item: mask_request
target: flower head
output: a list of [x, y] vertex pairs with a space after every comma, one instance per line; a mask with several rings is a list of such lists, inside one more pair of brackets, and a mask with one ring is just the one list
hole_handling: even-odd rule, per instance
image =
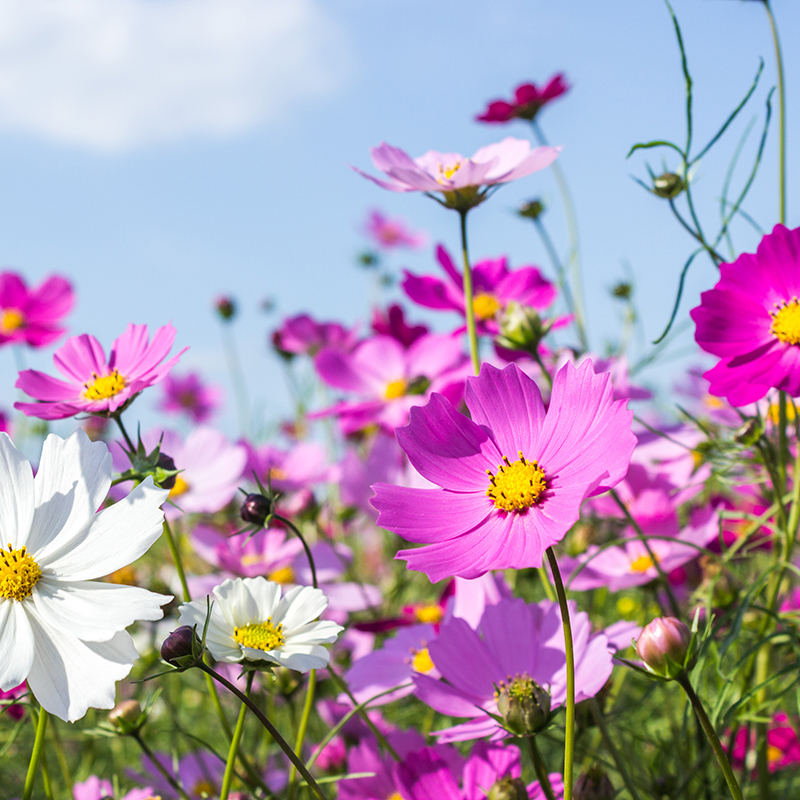
[[186, 349], [165, 362], [177, 332], [170, 324], [159, 328], [149, 343], [147, 326], [129, 324], [125, 332], [114, 342], [107, 359], [100, 343], [89, 334], [72, 337], [53, 354], [54, 363], [67, 381], [57, 379], [36, 370], [21, 371], [15, 386], [39, 401], [35, 403], [17, 402], [14, 407], [28, 415], [50, 420], [67, 418], [80, 413], [106, 414], [115, 412], [127, 405], [144, 389], [164, 379]]
[[289, 357], [302, 354], [313, 356], [323, 347], [337, 347], [349, 352], [358, 340], [355, 331], [346, 329], [342, 325], [333, 322], [319, 323], [306, 314], [302, 314], [291, 318], [287, 318], [280, 327], [272, 333], [272, 345], [282, 356]]
[[160, 508], [168, 492], [155, 488], [150, 477], [113, 506], [97, 513], [111, 485], [111, 457], [105, 444], [91, 441], [80, 429], [64, 440], [52, 434], [46, 438], [35, 479], [30, 464], [3, 433], [0, 437], [0, 565], [0, 690], [8, 690], [25, 680], [39, 703], [49, 712], [70, 722], [82, 717], [89, 707], [112, 708], [115, 703], [115, 682], [127, 675], [138, 655], [126, 628], [137, 620], [161, 619], [161, 606], [171, 599], [136, 587], [91, 581], [126, 566], [145, 553], [162, 532], [163, 514]]
[[42, 347], [52, 342], [61, 336], [65, 329], [61, 326], [64, 318], [70, 311], [74, 303], [74, 294], [70, 283], [62, 276], [52, 276], [46, 279], [37, 288], [29, 288], [21, 275], [11, 272], [0, 273], [0, 345], [11, 343], [25, 343], [32, 347]]
[[405, 319], [403, 307], [398, 304], [392, 304], [385, 310], [374, 308], [371, 324], [372, 331], [377, 334], [389, 336], [397, 340], [406, 348], [410, 347], [415, 341], [430, 332], [426, 325], [409, 325]]
[[558, 73], [551, 78], [546, 85], [540, 88], [533, 83], [523, 83], [515, 89], [512, 101], [497, 100], [490, 102], [484, 112], [476, 117], [477, 121], [492, 123], [505, 123], [515, 119], [534, 120], [541, 108], [567, 92], [570, 88], [564, 77], [563, 73]]
[[636, 644], [636, 651], [649, 671], [657, 675], [674, 678], [684, 671], [684, 662], [688, 652], [691, 639], [691, 631], [684, 623], [673, 617], [655, 618], [645, 626]]
[[163, 384], [163, 395], [159, 405], [160, 409], [168, 413], [185, 414], [193, 423], [201, 423], [210, 419], [220, 406], [222, 393], [218, 387], [211, 386], [204, 384], [199, 374], [194, 371], [181, 376], [168, 375]]
[[421, 247], [424, 243], [426, 238], [424, 234], [414, 233], [404, 220], [388, 218], [380, 210], [371, 210], [363, 230], [379, 249], [389, 250], [401, 248], [408, 248], [415, 249]]
[[411, 409], [411, 424], [395, 433], [414, 468], [440, 489], [418, 489], [376, 483], [373, 504], [380, 512], [379, 524], [408, 540], [428, 546], [398, 553], [413, 568], [426, 572], [433, 582], [452, 575], [473, 578], [493, 569], [541, 566], [544, 550], [559, 541], [578, 519], [583, 499], [617, 484], [625, 475], [636, 440], [630, 429], [632, 416], [622, 401], [615, 401], [609, 374], [596, 375], [589, 360], [577, 368], [568, 363], [556, 375], [548, 411], [534, 382], [513, 363], [501, 371], [485, 363], [478, 378], [467, 378], [466, 401], [472, 419], [459, 414], [446, 399], [434, 393], [426, 407]]
[[[324, 667], [329, 662], [330, 654], [321, 644], [335, 642], [343, 627], [331, 621], [313, 621], [327, 608], [327, 599], [321, 591], [307, 586], [292, 588], [281, 598], [281, 585], [261, 577], [225, 581], [213, 590], [213, 605], [206, 639], [207, 647], [216, 659], [229, 663], [248, 661], [266, 661], [302, 672]], [[194, 626], [202, 630], [207, 614], [206, 598], [181, 605], [180, 610], [180, 624]]]

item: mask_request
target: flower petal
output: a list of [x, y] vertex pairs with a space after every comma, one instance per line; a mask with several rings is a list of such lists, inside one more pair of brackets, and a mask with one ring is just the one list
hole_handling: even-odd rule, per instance
[[0, 653], [4, 654], [0, 660], [0, 690], [8, 691], [26, 680], [31, 670], [35, 654], [34, 636], [22, 602], [0, 598]]
[[29, 537], [34, 511], [34, 483], [31, 465], [21, 452], [14, 445], [6, 432], [0, 432], [0, 491], [0, 544], [0, 548], [10, 544], [14, 550], [26, 545]]

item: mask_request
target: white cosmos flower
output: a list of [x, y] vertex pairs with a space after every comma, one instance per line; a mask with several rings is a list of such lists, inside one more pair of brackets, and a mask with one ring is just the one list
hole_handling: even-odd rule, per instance
[[[327, 608], [328, 600], [321, 590], [306, 586], [293, 587], [281, 598], [281, 585], [262, 577], [225, 580], [213, 590], [213, 604], [205, 643], [215, 659], [230, 663], [245, 661], [267, 661], [302, 672], [326, 666], [330, 659], [329, 651], [320, 645], [335, 642], [343, 627], [331, 621], [313, 621]], [[198, 633], [202, 632], [207, 613], [207, 600], [202, 598], [180, 606], [180, 625], [197, 626]]]
[[112, 471], [109, 450], [103, 442], [92, 442], [81, 429], [65, 440], [50, 434], [45, 441], [36, 478], [29, 463], [5, 433], [0, 433], [0, 689], [7, 690], [25, 681], [44, 709], [69, 722], [83, 717], [89, 707], [112, 708], [115, 703], [115, 683], [127, 675], [138, 655], [129, 634], [124, 629], [136, 620], [158, 620], [164, 615], [160, 607], [172, 599], [140, 588], [92, 581], [129, 564], [144, 554], [162, 532], [163, 512], [159, 509], [168, 494], [147, 479], [121, 501], [98, 513], [110, 487]]

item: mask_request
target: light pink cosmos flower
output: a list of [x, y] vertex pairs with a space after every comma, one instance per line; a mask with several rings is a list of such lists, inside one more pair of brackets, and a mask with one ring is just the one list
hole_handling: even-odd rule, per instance
[[72, 308], [74, 301], [74, 294], [71, 284], [62, 276], [52, 276], [46, 279], [36, 288], [29, 288], [21, 275], [11, 272], [2, 272], [0, 276], [0, 345], [9, 344], [27, 344], [32, 347], [41, 347], [51, 343], [65, 333], [65, 328], [61, 327], [64, 318]]
[[462, 351], [461, 343], [449, 336], [429, 334], [418, 339], [406, 350], [393, 337], [377, 336], [362, 342], [350, 353], [328, 347], [318, 354], [315, 365], [320, 378], [330, 386], [359, 395], [357, 400], [346, 400], [310, 417], [337, 415], [344, 434], [354, 433], [372, 425], [377, 425], [388, 433], [407, 422], [410, 409], [425, 402], [432, 392], [438, 392], [458, 403], [463, 395], [464, 380], [470, 371], [468, 356]]
[[505, 123], [515, 119], [533, 120], [542, 107], [566, 93], [570, 88], [563, 73], [559, 73], [550, 78], [547, 84], [540, 88], [533, 83], [523, 83], [516, 88], [511, 102], [501, 100], [491, 101], [484, 112], [476, 117], [477, 121], [492, 123]]
[[375, 167], [386, 174], [390, 180], [376, 178], [356, 168], [355, 171], [383, 188], [398, 192], [422, 191], [429, 195], [441, 192], [443, 199], [435, 198], [444, 205], [464, 211], [481, 203], [496, 186], [525, 176], [548, 167], [558, 156], [561, 147], [539, 147], [532, 149], [528, 141], [508, 137], [500, 142], [480, 148], [472, 157], [467, 158], [457, 153], [442, 153], [432, 150], [414, 160], [404, 151], [385, 143], [370, 150]]
[[[86, 781], [75, 783], [73, 789], [73, 800], [103, 800], [114, 797], [114, 791], [111, 782], [105, 779], [101, 779], [96, 776], [92, 775]], [[151, 786], [146, 788], [134, 789], [121, 796], [119, 800], [153, 800], [155, 792]]]
[[170, 324], [159, 328], [148, 343], [148, 326], [129, 324], [125, 332], [113, 342], [108, 360], [98, 340], [88, 334], [72, 337], [54, 353], [53, 359], [56, 367], [68, 380], [64, 381], [35, 370], [21, 371], [15, 386], [37, 399], [36, 403], [17, 402], [14, 407], [28, 415], [48, 420], [63, 419], [82, 413], [112, 414], [121, 410], [146, 388], [163, 380], [187, 348], [165, 362], [177, 332]]
[[[478, 333], [494, 335], [499, 332], [497, 318], [511, 301], [538, 309], [544, 309], [554, 301], [557, 293], [556, 287], [542, 276], [541, 272], [534, 266], [524, 266], [514, 270], [509, 270], [507, 257], [502, 256], [495, 259], [486, 259], [473, 264], [472, 269], [474, 294], [473, 305]], [[450, 255], [442, 245], [436, 247], [436, 258], [448, 277], [448, 281], [432, 276], [417, 276], [406, 269], [402, 287], [410, 299], [423, 307], [454, 311], [464, 316], [465, 304], [462, 273], [456, 267]]]
[[390, 250], [404, 248], [417, 249], [425, 243], [426, 238], [424, 234], [412, 232], [405, 220], [397, 218], [388, 218], [379, 210], [373, 209], [370, 213], [364, 226], [364, 232], [379, 249]]
[[380, 512], [379, 524], [410, 541], [428, 546], [397, 553], [413, 569], [424, 571], [433, 582], [452, 575], [475, 578], [492, 569], [540, 567], [545, 549], [559, 541], [579, 518], [582, 501], [617, 484], [626, 473], [636, 440], [630, 429], [632, 415], [621, 401], [615, 401], [609, 374], [595, 375], [590, 361], [577, 368], [568, 363], [556, 375], [547, 413], [538, 386], [513, 363], [501, 371], [485, 363], [479, 377], [467, 378], [466, 403], [472, 419], [461, 415], [444, 397], [434, 394], [427, 406], [411, 410], [411, 424], [395, 433], [416, 471], [441, 488], [424, 490], [376, 483], [373, 504]]
[[244, 470], [244, 477], [252, 481], [254, 473], [266, 488], [268, 480], [273, 489], [282, 493], [296, 492], [320, 483], [336, 482], [339, 478], [339, 468], [329, 464], [325, 447], [318, 443], [306, 441], [297, 443], [287, 450], [282, 449], [270, 444], [255, 446], [245, 441], [241, 443], [247, 451], [247, 460]]
[[334, 347], [349, 351], [356, 344], [357, 336], [355, 329], [348, 330], [338, 323], [331, 322], [319, 323], [306, 314], [303, 314], [286, 319], [281, 326], [272, 333], [272, 345], [282, 356], [289, 357], [302, 354], [313, 356], [324, 347]]
[[[428, 645], [429, 658], [444, 680], [417, 673], [412, 677], [418, 699], [443, 714], [455, 717], [466, 717], [470, 721], [433, 733], [442, 742], [462, 741], [487, 737], [494, 741], [511, 736], [490, 714], [498, 714], [496, 694], [498, 686], [526, 676], [548, 690], [551, 696], [551, 708], [555, 709], [566, 702], [566, 658], [560, 609], [557, 603], [546, 601], [530, 605], [519, 599], [505, 599], [486, 608], [476, 631], [462, 619], [454, 618], [442, 625], [437, 638]], [[612, 673], [612, 650], [604, 633], [592, 634], [588, 613], [577, 611], [574, 603], [569, 602], [575, 660], [576, 702], [595, 696]]]
[[180, 376], [168, 375], [162, 385], [163, 393], [159, 406], [160, 410], [170, 413], [179, 414], [185, 414], [193, 423], [202, 423], [211, 418], [221, 405], [222, 395], [221, 388], [204, 383], [198, 372], [191, 372]]

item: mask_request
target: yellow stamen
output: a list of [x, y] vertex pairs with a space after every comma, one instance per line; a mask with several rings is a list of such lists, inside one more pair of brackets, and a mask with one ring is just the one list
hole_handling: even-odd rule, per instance
[[479, 293], [473, 300], [473, 308], [475, 316], [481, 320], [485, 320], [492, 319], [501, 308], [501, 303], [492, 295], [484, 293]]
[[396, 791], [387, 796], [386, 800], [403, 800], [403, 799], [399, 792]]
[[392, 381], [387, 386], [385, 392], [385, 399], [395, 399], [405, 395], [407, 387], [406, 381], [402, 379], [400, 380]]
[[0, 319], [0, 329], [4, 333], [10, 333], [24, 326], [25, 322], [25, 317], [20, 311], [13, 309], [5, 309], [2, 313], [2, 319]]
[[770, 330], [780, 341], [794, 345], [800, 344], [800, 303], [797, 297], [793, 297], [791, 301], [782, 305], [775, 304], [777, 310], [770, 312], [773, 318], [772, 324]]
[[207, 779], [202, 779], [194, 785], [192, 793], [193, 795], [202, 798], [207, 797], [211, 798], [217, 795], [218, 789], [214, 783]]
[[[779, 424], [780, 419], [779, 404], [774, 403], [769, 406], [767, 414], [769, 421], [775, 425]], [[786, 414], [787, 421], [790, 422], [794, 421], [795, 417], [795, 410], [792, 403], [787, 403]]]
[[452, 178], [452, 177], [461, 167], [461, 162], [457, 162], [451, 165], [445, 166], [439, 163], [439, 172], [440, 176], [437, 180], [441, 183]]
[[773, 763], [781, 759], [783, 755], [783, 753], [781, 749], [774, 745], [769, 745], [767, 749], [767, 757], [769, 762]]
[[103, 376], [98, 376], [97, 373], [92, 373], [94, 380], [90, 383], [88, 382], [84, 383], [85, 388], [84, 397], [89, 400], [95, 401], [109, 398], [121, 392], [125, 387], [125, 380], [115, 368], [109, 375]]
[[628, 618], [640, 609], [640, 603], [631, 596], [621, 597], [617, 602], [617, 610], [623, 617]]
[[544, 471], [540, 468], [537, 461], [527, 461], [520, 450], [519, 459], [513, 463], [504, 455], [504, 464], [499, 464], [497, 476], [493, 474], [490, 469], [486, 471], [490, 479], [490, 485], [486, 493], [494, 502], [496, 508], [506, 511], [523, 511], [539, 502], [543, 493], [547, 489]]
[[30, 597], [34, 587], [42, 576], [41, 569], [34, 559], [26, 553], [26, 546], [15, 550], [9, 542], [7, 549], [0, 547], [0, 597], [20, 601]]
[[190, 488], [188, 482], [183, 479], [179, 474], [175, 478], [175, 483], [169, 494], [168, 498], [173, 499], [187, 492]]
[[112, 583], [123, 585], [133, 586], [137, 585], [137, 578], [135, 570], [129, 565], [118, 570], [106, 576], [105, 580]]
[[438, 605], [432, 604], [416, 608], [414, 613], [420, 623], [436, 624], [442, 621], [444, 614], [443, 609]]
[[422, 673], [427, 673], [435, 667], [429, 653], [428, 648], [424, 648], [420, 650], [412, 650], [413, 656], [412, 664], [414, 671]]
[[253, 623], [241, 628], [235, 627], [233, 638], [244, 647], [265, 651], [273, 650], [285, 644], [282, 624], [273, 625], [270, 617], [265, 623]]
[[286, 584], [293, 583], [295, 578], [293, 570], [291, 566], [285, 566], [268, 574], [268, 579], [279, 584]]
[[704, 402], [706, 406], [712, 409], [722, 409], [725, 405], [723, 401], [718, 397], [708, 394], [704, 398]]
[[654, 566], [654, 560], [648, 555], [642, 555], [631, 562], [631, 571], [643, 573]]
[[271, 480], [286, 480], [287, 476], [286, 472], [282, 469], [278, 467], [273, 467], [269, 469], [269, 476]]

